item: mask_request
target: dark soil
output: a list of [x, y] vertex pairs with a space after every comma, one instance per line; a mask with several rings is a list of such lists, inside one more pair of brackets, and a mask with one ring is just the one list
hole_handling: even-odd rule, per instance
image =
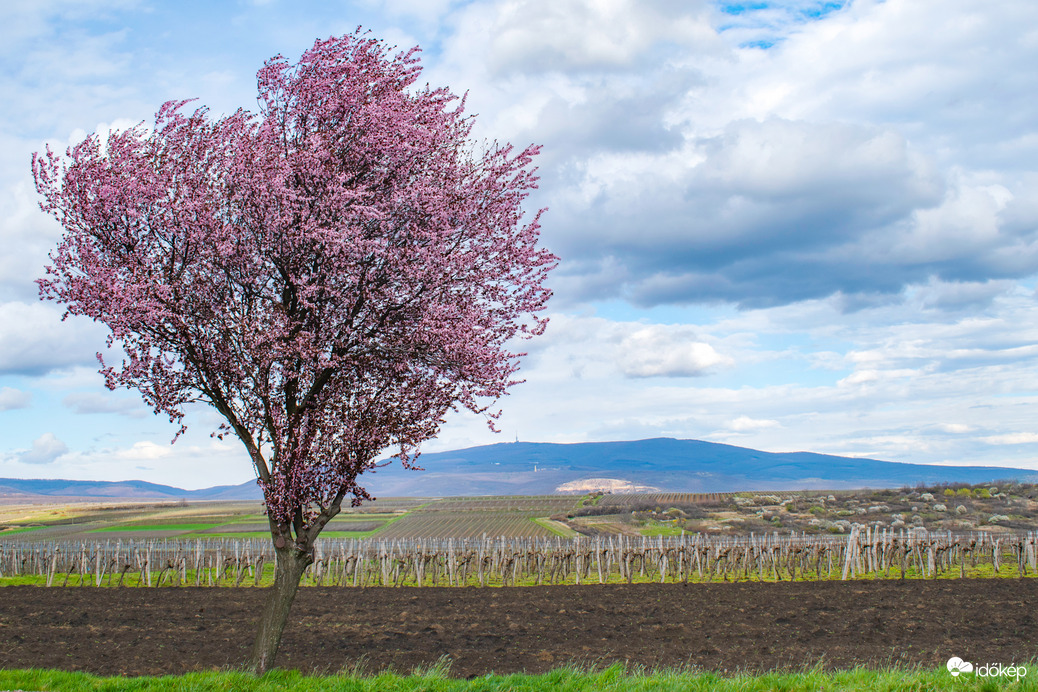
[[[1011, 664], [1029, 662], [1038, 655], [1038, 580], [968, 580], [570, 586], [503, 588], [301, 588], [276, 662], [281, 667], [328, 674], [360, 665], [364, 673], [390, 669], [405, 673], [449, 656], [452, 675], [460, 677], [521, 671], [540, 672], [569, 663], [600, 666], [620, 662], [647, 667], [695, 667], [715, 671], [799, 669], [820, 663], [828, 669], [860, 665], [942, 666], [953, 655], [972, 662]], [[0, 589], [0, 668], [44, 667], [107, 674], [176, 674], [188, 671], [239, 667], [245, 663], [265, 590], [245, 588], [65, 588], [7, 587]]]

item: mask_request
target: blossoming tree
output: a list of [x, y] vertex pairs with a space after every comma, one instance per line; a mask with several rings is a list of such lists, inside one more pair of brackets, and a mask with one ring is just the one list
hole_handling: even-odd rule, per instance
[[215, 435], [233, 434], [244, 443], [263, 491], [276, 558], [276, 578], [257, 628], [252, 665], [260, 673], [272, 666], [289, 610], [319, 534], [348, 498], [355, 505], [369, 498], [358, 478], [388, 449], [408, 467], [451, 409], [464, 408], [494, 419], [490, 406], [513, 384], [520, 354], [509, 350], [515, 338], [542, 333], [549, 291], [543, 283], [556, 258], [538, 245], [539, 213], [525, 218], [521, 206], [536, 182], [532, 161], [538, 150], [471, 142], [472, 119], [449, 90], [415, 86], [421, 70], [415, 50], [394, 55], [385, 44], [360, 32], [315, 43], [295, 65], [275, 56], [258, 73], [259, 113], [238, 112], [215, 119], [203, 108], [185, 114], [183, 101], [163, 104], [153, 126], [91, 136], [61, 155], [48, 150], [32, 158], [42, 208], [62, 223], [64, 234], [39, 285], [42, 297], [63, 302], [69, 314], [88, 316], [110, 327], [109, 346], [118, 345], [126, 356], [120, 364], [100, 362], [108, 388], [135, 387], [155, 410], [183, 427], [184, 406], [196, 401], [212, 405], [225, 420]]

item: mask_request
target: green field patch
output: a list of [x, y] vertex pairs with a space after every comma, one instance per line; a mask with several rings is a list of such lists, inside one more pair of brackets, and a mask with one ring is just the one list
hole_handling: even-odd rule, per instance
[[92, 529], [90, 533], [121, 532], [196, 532], [206, 530], [213, 528], [212, 523], [204, 523], [200, 524], [124, 524], [96, 529]]
[[553, 520], [549, 518], [539, 517], [531, 517], [530, 521], [560, 537], [569, 538], [574, 538], [580, 534], [576, 531], [571, 529], [564, 524]]
[[176, 539], [215, 539], [217, 540], [226, 538], [229, 539], [242, 539], [255, 540], [270, 539], [270, 533], [263, 534], [255, 533], [221, 534], [217, 536], [212, 534], [177, 534]]
[[266, 521], [263, 515], [254, 516], [250, 515], [226, 514], [220, 515], [187, 515], [171, 517], [158, 517], [151, 519], [141, 519], [130, 522], [138, 525], [153, 524], [195, 524], [216, 525], [241, 521]]
[[664, 536], [682, 536], [685, 532], [682, 527], [677, 525], [654, 522], [646, 526], [638, 528], [639, 533], [643, 536], [651, 537]]
[[[407, 514], [360, 514], [332, 520], [320, 534], [320, 538], [346, 538], [355, 539], [371, 537], [396, 522], [408, 516]], [[265, 522], [250, 522], [230, 523], [215, 527], [209, 527], [177, 538], [220, 538], [266, 539], [270, 537], [269, 525]], [[377, 519], [372, 522], [371, 517]]]
[[27, 527], [22, 527], [6, 529], [0, 532], [0, 537], [12, 535], [25, 533], [37, 530], [44, 527], [38, 526], [31, 526]]
[[[331, 532], [337, 532], [358, 533], [375, 531], [385, 525], [386, 521], [372, 521], [359, 520], [355, 521], [332, 521], [325, 528], [321, 535], [325, 535]], [[209, 534], [217, 534], [269, 532], [269, 524], [265, 523], [233, 523], [206, 529], [199, 532]]]
[[238, 523], [228, 523], [213, 527], [204, 528], [198, 531], [198, 533], [207, 534], [228, 534], [251, 533], [269, 533], [269, 524], [266, 522], [242, 522]]
[[[110, 531], [102, 534], [92, 533], [90, 538], [108, 541], [124, 540], [141, 543], [142, 542], [159, 541], [167, 539], [180, 540], [195, 535], [181, 531], [159, 531]], [[86, 537], [86, 534], [80, 534], [81, 537]], [[74, 536], [73, 540], [81, 540]]]
[[230, 523], [261, 523], [266, 524], [267, 520], [266, 516], [262, 514], [251, 514], [249, 515], [238, 515], [224, 518], [220, 521], [211, 523], [217, 523], [221, 524]]

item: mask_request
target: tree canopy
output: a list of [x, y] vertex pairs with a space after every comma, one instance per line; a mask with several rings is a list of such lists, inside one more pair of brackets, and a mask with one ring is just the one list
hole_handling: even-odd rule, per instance
[[217, 118], [201, 107], [188, 113], [187, 101], [166, 102], [152, 125], [88, 137], [61, 155], [48, 149], [32, 158], [42, 208], [63, 224], [63, 236], [39, 285], [41, 296], [107, 325], [126, 359], [101, 363], [107, 386], [137, 388], [153, 409], [182, 425], [186, 404], [204, 401], [225, 419], [217, 434], [233, 433], [245, 444], [263, 490], [275, 547], [310, 556], [314, 539], [347, 497], [356, 504], [369, 496], [358, 479], [388, 449], [407, 466], [453, 407], [495, 417], [490, 407], [514, 382], [521, 354], [513, 351], [516, 337], [537, 335], [545, 329], [546, 275], [558, 260], [538, 244], [540, 212], [526, 216], [521, 206], [538, 181], [532, 163], [539, 148], [472, 142], [473, 119], [464, 113], [464, 101], [443, 88], [420, 87], [417, 49], [393, 55], [387, 45], [360, 32], [317, 42], [294, 65], [277, 55], [258, 72], [258, 114], [242, 110]]

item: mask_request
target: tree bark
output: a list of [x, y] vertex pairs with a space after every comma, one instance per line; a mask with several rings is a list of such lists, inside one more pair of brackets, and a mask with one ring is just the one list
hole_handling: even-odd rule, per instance
[[300, 550], [297, 546], [291, 544], [282, 548], [275, 548], [276, 560], [274, 585], [269, 590], [265, 606], [257, 627], [250, 666], [256, 675], [262, 675], [272, 667], [279, 648], [283, 631], [302, 576], [307, 566], [313, 562], [312, 552]]

